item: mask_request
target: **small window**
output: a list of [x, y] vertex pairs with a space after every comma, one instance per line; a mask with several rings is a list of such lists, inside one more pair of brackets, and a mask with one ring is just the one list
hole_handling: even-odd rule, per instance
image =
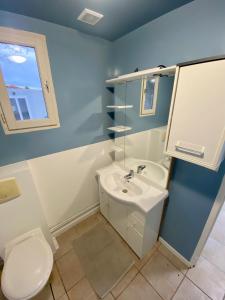
[[3, 127], [6, 134], [31, 131], [59, 127], [59, 123], [57, 107], [48, 56], [45, 36], [38, 34], [8, 28], [0, 27], [0, 110]]
[[15, 98], [10, 98], [10, 101], [14, 115], [15, 119], [18, 120], [28, 120], [32, 119], [31, 111], [30, 110], [28, 105], [27, 98], [25, 97], [13, 97]]
[[158, 91], [159, 77], [157, 76], [158, 77], [144, 78], [142, 81], [141, 104], [140, 102], [140, 116], [144, 116], [155, 115], [156, 111], [157, 97]]

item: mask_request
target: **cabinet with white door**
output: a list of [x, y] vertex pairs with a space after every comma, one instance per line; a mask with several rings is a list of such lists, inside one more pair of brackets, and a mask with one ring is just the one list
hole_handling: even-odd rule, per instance
[[165, 150], [168, 155], [194, 163], [213, 170], [217, 170], [224, 157], [225, 143], [225, 58], [215, 58], [202, 61], [197, 61], [190, 63], [178, 65], [176, 72], [171, 106], [169, 120]]
[[139, 257], [143, 257], [153, 247], [157, 240], [163, 207], [163, 201], [159, 201], [146, 215], [133, 206], [122, 203], [115, 199], [109, 195], [99, 185], [100, 205], [100, 210], [103, 215], [111, 224], [122, 237], [134, 251]]

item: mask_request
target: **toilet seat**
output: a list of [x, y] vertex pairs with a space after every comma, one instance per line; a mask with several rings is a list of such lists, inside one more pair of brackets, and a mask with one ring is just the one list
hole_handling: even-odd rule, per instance
[[3, 269], [1, 285], [2, 285], [2, 290], [7, 299], [12, 300], [23, 300], [30, 299], [41, 291], [46, 284], [48, 280], [52, 270], [53, 262], [53, 256], [52, 251], [49, 245], [45, 239], [38, 236], [31, 236], [15, 245], [7, 256]]

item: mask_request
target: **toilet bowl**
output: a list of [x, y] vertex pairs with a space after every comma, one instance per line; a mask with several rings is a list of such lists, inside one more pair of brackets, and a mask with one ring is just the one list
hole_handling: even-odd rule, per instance
[[7, 244], [5, 248], [4, 264], [1, 281], [2, 292], [8, 300], [25, 300], [30, 299], [39, 293], [43, 289], [47, 282], [51, 273], [53, 265], [53, 253], [41, 230], [39, 228], [18, 237]]

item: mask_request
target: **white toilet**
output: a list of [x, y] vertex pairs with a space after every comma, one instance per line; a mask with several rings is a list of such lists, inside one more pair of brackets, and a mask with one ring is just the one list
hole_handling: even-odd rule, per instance
[[20, 236], [10, 242], [5, 246], [4, 265], [1, 281], [2, 292], [8, 300], [23, 300], [30, 299], [39, 293], [43, 289], [47, 282], [51, 273], [53, 265], [53, 253], [41, 230], [38, 228]]

